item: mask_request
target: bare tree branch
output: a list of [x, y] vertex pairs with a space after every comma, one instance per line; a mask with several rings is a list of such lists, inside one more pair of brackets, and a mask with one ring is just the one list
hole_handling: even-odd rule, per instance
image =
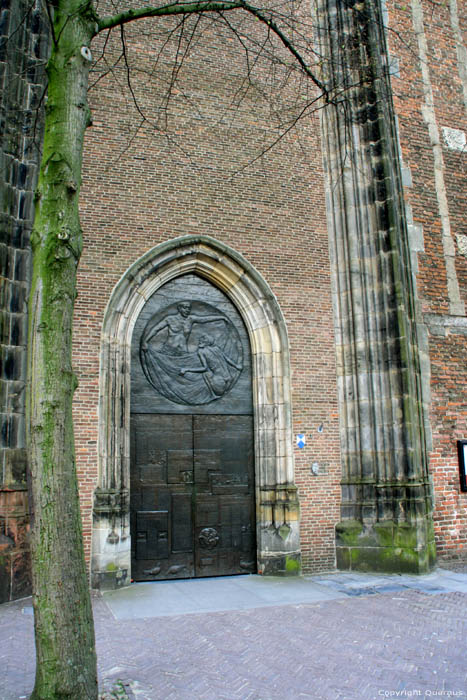
[[110, 17], [99, 18], [97, 32], [139, 19], [163, 16], [198, 13], [205, 12], [213, 12], [226, 11], [240, 8], [244, 8], [245, 4], [242, 0], [201, 0], [197, 2], [181, 3], [176, 2], [158, 7], [148, 6], [136, 10], [130, 9]]
[[135, 10], [131, 9], [110, 17], [99, 18], [97, 22], [97, 33], [138, 19], [183, 14], [225, 12], [237, 9], [242, 9], [255, 17], [277, 36], [283, 45], [296, 60], [304, 72], [322, 92], [326, 102], [330, 101], [326, 86], [317, 77], [307, 64], [304, 59], [278, 25], [272, 18], [270, 11], [267, 16], [263, 11], [249, 4], [243, 0], [224, 1], [206, 0], [192, 3], [174, 3], [158, 7], [146, 7]]

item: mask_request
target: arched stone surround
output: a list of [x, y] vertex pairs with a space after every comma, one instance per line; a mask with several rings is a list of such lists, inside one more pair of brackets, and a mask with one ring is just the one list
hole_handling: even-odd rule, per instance
[[286, 326], [276, 299], [259, 273], [238, 254], [225, 245], [207, 236], [185, 236], [155, 247], [132, 265], [115, 287], [105, 313], [102, 333], [100, 367], [99, 438], [99, 485], [95, 492], [92, 555], [92, 580], [95, 587], [105, 588], [124, 585], [130, 581], [129, 479], [130, 463], [129, 429], [130, 415], [130, 353], [133, 328], [143, 306], [153, 293], [165, 283], [186, 273], [194, 273], [214, 284], [228, 296], [242, 317], [248, 332], [252, 351], [257, 520], [257, 561], [259, 573], [292, 574], [300, 572], [299, 511], [296, 488], [294, 482], [288, 341]]

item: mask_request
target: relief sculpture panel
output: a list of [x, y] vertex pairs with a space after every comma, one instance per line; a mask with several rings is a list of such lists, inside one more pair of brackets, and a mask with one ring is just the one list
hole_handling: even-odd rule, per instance
[[132, 347], [132, 412], [144, 413], [161, 412], [184, 413], [252, 413], [251, 384], [251, 364], [248, 336], [242, 320], [237, 311], [225, 295], [211, 284], [195, 275], [187, 275], [167, 283], [150, 298], [144, 307], [135, 326]]
[[140, 343], [140, 361], [146, 377], [155, 390], [167, 398], [179, 404], [200, 405], [209, 403], [220, 398], [230, 390], [236, 382], [243, 368], [243, 351], [238, 332], [228, 318], [212, 306], [201, 301], [184, 300], [166, 307], [154, 315], [147, 324], [143, 332]]

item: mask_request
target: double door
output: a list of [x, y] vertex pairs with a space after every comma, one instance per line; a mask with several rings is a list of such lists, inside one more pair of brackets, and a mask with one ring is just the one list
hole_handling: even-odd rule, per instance
[[136, 581], [253, 573], [256, 569], [254, 469], [252, 417], [247, 415], [202, 415], [136, 414], [132, 414], [131, 446], [131, 486], [132, 576]]

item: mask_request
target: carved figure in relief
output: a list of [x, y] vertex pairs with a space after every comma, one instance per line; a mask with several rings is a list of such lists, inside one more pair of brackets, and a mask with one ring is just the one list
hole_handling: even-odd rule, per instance
[[[153, 316], [148, 323], [141, 337], [140, 352], [141, 365], [148, 380], [157, 391], [167, 398], [181, 404], [196, 405], [205, 404], [220, 398], [233, 387], [243, 369], [243, 351], [238, 332], [227, 317], [208, 304], [195, 301], [197, 311], [194, 313], [191, 301], [183, 301], [165, 308]], [[208, 327], [208, 333], [201, 334], [196, 329], [197, 323]]]
[[232, 378], [232, 374], [229, 368], [229, 366], [241, 372], [242, 367], [229, 358], [225, 354], [214, 341], [214, 340], [207, 335], [203, 334], [199, 339], [198, 344], [198, 355], [201, 365], [200, 367], [184, 368], [180, 371], [180, 375], [184, 376], [187, 372], [196, 373], [203, 373], [206, 382], [214, 397], [222, 396], [225, 392]]
[[144, 341], [142, 348], [143, 352], [147, 351], [149, 341], [161, 331], [167, 328], [167, 337], [162, 349], [166, 351], [170, 354], [179, 354], [188, 352], [188, 340], [194, 324], [197, 323], [206, 323], [220, 321], [227, 323], [227, 319], [223, 316], [219, 315], [204, 315], [202, 316], [191, 313], [192, 305], [189, 301], [184, 301], [177, 304], [177, 313], [169, 314], [150, 330]]

